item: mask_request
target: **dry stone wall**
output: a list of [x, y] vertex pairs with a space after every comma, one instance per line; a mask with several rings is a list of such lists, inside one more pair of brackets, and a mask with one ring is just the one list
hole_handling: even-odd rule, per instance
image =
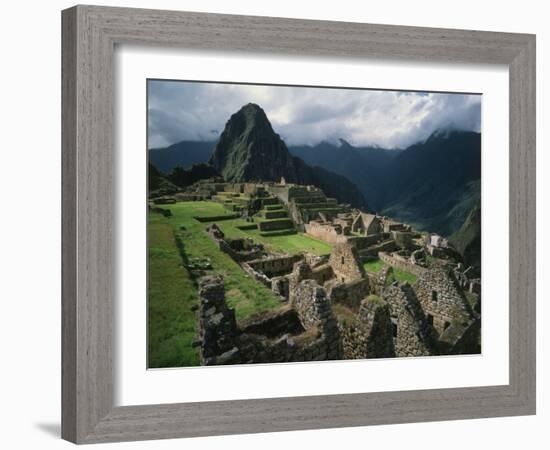
[[224, 234], [220, 228], [215, 223], [206, 228], [209, 236], [213, 239], [219, 250], [229, 255], [236, 262], [240, 263], [261, 258], [264, 254], [264, 250], [263, 245], [254, 243], [251, 239], [237, 239], [230, 241], [226, 241]]
[[199, 291], [199, 324], [200, 358], [202, 365], [225, 364], [233, 364], [241, 361], [241, 356], [236, 342], [237, 328], [234, 310], [229, 308], [226, 303], [223, 279], [219, 277], [205, 277], [200, 280]]
[[247, 263], [252, 269], [265, 275], [269, 278], [282, 275], [289, 274], [293, 269], [295, 263], [302, 260], [304, 256], [298, 255], [288, 255], [282, 256], [270, 257], [254, 260]]
[[395, 356], [395, 352], [393, 334], [393, 329], [389, 305], [378, 297], [372, 296], [362, 301], [358, 314], [354, 316], [348, 317], [340, 318], [339, 323], [339, 328], [342, 341], [344, 359], [388, 358]]
[[361, 301], [370, 294], [369, 280], [368, 278], [364, 278], [347, 283], [339, 283], [332, 286], [328, 292], [332, 304], [341, 304], [354, 311], [358, 311]]
[[374, 256], [378, 256], [380, 252], [392, 252], [397, 250], [398, 248], [394, 240], [385, 240], [385, 241], [372, 245], [367, 248], [360, 250], [359, 255], [362, 257]]
[[337, 322], [333, 314], [331, 306], [325, 290], [313, 280], [303, 280], [298, 283], [291, 292], [290, 299], [291, 305], [296, 311], [304, 328], [308, 329], [315, 328], [319, 329], [324, 337], [324, 345], [321, 346], [318, 358], [323, 359], [340, 359], [342, 356], [342, 350]]
[[333, 270], [338, 280], [344, 283], [359, 280], [365, 278], [365, 271], [360, 263], [356, 248], [348, 242], [334, 244], [329, 260], [329, 263]]
[[383, 295], [383, 299], [388, 303], [390, 307], [393, 330], [395, 353], [397, 357], [422, 356], [428, 356], [433, 353], [425, 342], [429, 340], [430, 331], [420, 305], [414, 294], [411, 287], [407, 284], [401, 285], [395, 283], [385, 289]]
[[258, 225], [259, 230], [264, 232], [282, 230], [289, 229], [293, 228], [293, 223], [291, 219], [275, 219], [259, 222]]
[[444, 333], [447, 322], [447, 327], [454, 322], [467, 323], [473, 318], [473, 312], [464, 296], [459, 288], [452, 272], [448, 267], [432, 268], [432, 269], [424, 272], [415, 285], [416, 294], [425, 312], [433, 317], [433, 327], [440, 334]]
[[331, 359], [341, 359], [342, 351], [338, 327], [323, 289], [317, 285], [313, 286], [306, 281], [293, 299], [292, 305], [259, 314], [240, 323], [236, 323], [234, 310], [229, 309], [225, 301], [223, 278], [219, 277], [206, 277], [200, 280], [199, 289], [200, 300], [198, 317], [199, 323], [199, 335], [195, 345], [200, 345], [200, 360], [202, 365], [287, 362], [294, 361], [317, 361]]
[[257, 281], [263, 284], [267, 287], [271, 289], [273, 289], [273, 283], [271, 278], [266, 275], [262, 272], [260, 272], [254, 269], [247, 263], [243, 263], [242, 265], [242, 269]]
[[415, 286], [416, 293], [424, 311], [432, 324], [435, 339], [437, 339], [437, 345], [439, 353], [453, 354], [480, 353], [479, 340], [481, 322], [478, 314], [474, 312], [465, 297], [451, 268], [447, 266], [433, 268], [420, 277]]
[[380, 242], [383, 237], [381, 233], [377, 234], [373, 234], [368, 236], [351, 236], [347, 237], [347, 241], [351, 243], [359, 251], [364, 250], [371, 246]]
[[426, 271], [426, 269], [422, 267], [407, 261], [399, 257], [394, 257], [384, 252], [380, 252], [378, 255], [381, 260], [386, 264], [401, 270], [409, 272], [417, 276], [422, 276]]
[[386, 287], [388, 277], [392, 273], [393, 269], [391, 266], [383, 266], [378, 273], [374, 273], [366, 272], [369, 280], [370, 293], [382, 296], [383, 292]]
[[330, 279], [334, 278], [334, 273], [331, 266], [328, 264], [324, 264], [317, 267], [312, 268], [310, 278], [316, 281], [319, 285], [323, 285]]
[[285, 301], [287, 301], [289, 297], [289, 279], [285, 275], [280, 277], [275, 277], [271, 279], [271, 288], [274, 294], [279, 296]]
[[304, 225], [306, 233], [316, 238], [324, 241], [328, 243], [333, 244], [337, 243], [344, 235], [344, 231], [340, 225], [335, 225], [328, 223], [320, 223], [316, 221], [312, 221]]

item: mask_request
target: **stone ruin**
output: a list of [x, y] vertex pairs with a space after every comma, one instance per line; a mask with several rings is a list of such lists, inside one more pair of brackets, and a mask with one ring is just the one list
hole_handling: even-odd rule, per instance
[[285, 276], [291, 273], [295, 263], [303, 259], [302, 255], [298, 254], [296, 255], [273, 255], [243, 263], [241, 266], [245, 272], [268, 287], [283, 300], [287, 300], [289, 295], [288, 279]]
[[[472, 268], [464, 268], [459, 264], [452, 268], [453, 250], [443, 238], [434, 235], [422, 236], [409, 226], [386, 217], [339, 209], [332, 199], [327, 199], [319, 189], [285, 183], [249, 184], [225, 184], [215, 187], [219, 200], [237, 202], [246, 199], [235, 196], [240, 192], [258, 196], [262, 213], [280, 215], [286, 211], [298, 229], [333, 245], [330, 256], [318, 257], [308, 254], [291, 255], [270, 253], [251, 239], [228, 239], [215, 223], [206, 229], [218, 247], [238, 263], [245, 272], [271, 289], [281, 300], [281, 306], [238, 322], [233, 311], [226, 304], [222, 278], [204, 277], [200, 281], [199, 332], [200, 359], [203, 365], [397, 357], [479, 353], [481, 295], [479, 273]], [[393, 281], [393, 270], [406, 271], [418, 277], [414, 285]], [[377, 258], [382, 261], [383, 267], [378, 273], [364, 272], [363, 263]], [[222, 187], [226, 195], [219, 195]]]
[[[206, 277], [200, 280], [199, 337], [201, 363], [205, 365], [222, 364], [380, 358], [472, 353], [477, 348], [480, 325], [479, 315], [469, 306], [451, 268], [444, 266], [422, 273], [414, 287], [407, 283], [394, 282], [389, 285], [373, 286], [362, 270], [352, 244], [346, 243], [338, 246], [330, 258], [302, 259], [296, 262], [291, 273], [276, 279], [285, 282], [286, 302], [279, 307], [237, 322], [233, 310], [226, 305], [222, 279], [218, 277]], [[388, 267], [381, 277], [386, 278], [392, 269]], [[346, 264], [341, 263], [341, 257], [352, 259]], [[344, 281], [340, 278], [345, 265], [346, 277]]]
[[342, 283], [356, 281], [365, 278], [365, 272], [360, 262], [356, 248], [351, 244], [347, 242], [335, 244], [332, 249], [328, 263], [334, 271], [335, 277], [341, 281]]
[[476, 310], [480, 313], [481, 304], [480, 306], [481, 294], [481, 285], [480, 270], [472, 266], [465, 268], [463, 264], [459, 262], [454, 269], [454, 273], [458, 283], [463, 290], [468, 292], [475, 298], [476, 302]]
[[302, 260], [304, 256], [300, 254], [289, 255], [285, 254], [271, 254], [267, 252], [261, 244], [257, 244], [251, 239], [227, 239], [221, 229], [215, 223], [207, 227], [206, 231], [216, 244], [220, 250], [227, 254], [236, 262], [240, 265], [243, 270], [255, 279], [269, 288], [284, 301], [288, 300], [289, 293], [288, 281], [285, 276], [291, 273], [295, 263]]
[[415, 293], [430, 325], [432, 337], [436, 342], [436, 352], [440, 354], [454, 354], [471, 353], [472, 348], [476, 348], [480, 329], [480, 315], [472, 307], [466, 298], [464, 292], [461, 288], [452, 268], [448, 266], [440, 266], [425, 272], [415, 285]]
[[391, 311], [388, 304], [382, 301], [376, 296], [369, 296], [361, 301], [357, 314], [352, 314], [344, 315], [339, 318], [339, 328], [342, 341], [344, 356], [348, 359], [387, 358], [396, 356], [393, 335], [393, 324], [391, 320]]
[[199, 336], [195, 344], [200, 347], [200, 360], [202, 365], [314, 361], [336, 359], [342, 358], [339, 330], [328, 301], [322, 290], [310, 282], [305, 282], [296, 290], [291, 303], [280, 308], [256, 315], [238, 323], [235, 318], [235, 311], [228, 307], [225, 298], [223, 278], [217, 277], [206, 277], [200, 280], [199, 293], [200, 301], [198, 314], [199, 318]]
[[336, 199], [327, 197], [322, 190], [314, 186], [306, 186], [287, 183], [283, 184], [277, 183], [267, 183], [265, 186], [269, 194], [277, 198], [286, 208], [297, 229], [304, 231], [305, 225], [315, 220], [322, 222], [331, 222], [340, 215], [349, 213], [351, 210], [350, 206], [345, 204], [338, 204]]
[[331, 244], [335, 244], [340, 241], [342, 237], [351, 235], [351, 227], [344, 222], [343, 224], [337, 219], [333, 221], [329, 221], [313, 220], [308, 223], [304, 224], [305, 232], [309, 235]]
[[248, 238], [234, 239], [226, 239], [224, 234], [217, 224], [214, 223], [207, 227], [206, 231], [216, 244], [218, 246], [219, 250], [227, 254], [234, 260], [239, 263], [248, 261], [260, 258], [266, 255], [263, 245], [255, 243], [252, 239]]

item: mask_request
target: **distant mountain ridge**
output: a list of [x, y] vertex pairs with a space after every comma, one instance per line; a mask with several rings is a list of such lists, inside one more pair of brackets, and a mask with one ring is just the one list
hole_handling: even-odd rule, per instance
[[391, 165], [383, 191], [382, 202], [384, 206], [382, 212], [413, 224], [419, 228], [437, 232], [448, 237], [459, 229], [473, 206], [481, 202], [481, 137], [480, 133], [454, 130], [444, 133], [434, 133], [425, 141], [414, 145], [401, 152]]
[[[251, 179], [253, 172], [258, 178], [275, 179], [275, 174], [283, 173], [287, 181], [303, 182], [316, 185], [340, 200], [348, 193], [348, 183], [356, 186], [367, 200], [370, 210], [410, 223], [419, 229], [436, 232], [448, 236], [458, 231], [471, 211], [480, 201], [481, 153], [481, 134], [476, 132], [452, 130], [438, 130], [427, 139], [402, 150], [391, 150], [375, 147], [356, 147], [341, 139], [340, 145], [324, 142], [312, 146], [304, 145], [287, 147], [279, 136], [269, 127], [263, 130], [271, 137], [244, 132], [247, 127], [240, 123], [243, 140], [231, 138], [235, 145], [232, 151], [227, 151], [225, 138], [217, 158], [222, 158], [227, 175], [233, 179]], [[151, 150], [149, 154], [150, 162], [166, 173], [176, 162], [184, 167], [194, 163], [207, 161], [216, 147], [214, 142], [182, 142], [164, 149]], [[270, 152], [278, 149], [276, 158], [258, 151], [250, 160], [246, 149], [254, 142], [266, 144]], [[244, 166], [237, 170], [233, 165], [239, 160]]]
[[402, 150], [390, 150], [373, 147], [355, 147], [343, 140], [339, 146], [331, 143], [323, 142], [314, 146], [291, 146], [289, 150], [309, 163], [331, 168], [334, 172], [345, 176], [357, 185], [369, 200], [369, 204], [374, 211], [410, 223], [419, 229], [437, 232], [448, 237], [459, 229], [474, 206], [480, 202], [481, 152], [481, 135], [475, 132], [454, 130], [437, 130], [427, 139]]
[[383, 187], [386, 169], [399, 154], [402, 150], [388, 150], [376, 147], [354, 147], [341, 138], [339, 146], [325, 141], [313, 146], [293, 146], [289, 147], [290, 152], [304, 160], [308, 164], [327, 168], [340, 175], [344, 176], [357, 185], [369, 201], [369, 205], [373, 211], [381, 210], [383, 205], [380, 199], [380, 191]]
[[216, 144], [215, 140], [211, 142], [203, 141], [182, 141], [164, 148], [151, 148], [148, 153], [150, 162], [161, 172], [168, 173], [177, 166], [179, 166], [185, 169], [189, 168], [195, 164], [206, 163], [211, 155], [213, 149]]

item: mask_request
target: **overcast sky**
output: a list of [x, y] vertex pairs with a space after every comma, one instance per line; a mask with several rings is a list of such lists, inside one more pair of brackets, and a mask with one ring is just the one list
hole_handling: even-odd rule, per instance
[[334, 142], [341, 138], [356, 146], [367, 145], [376, 145], [386, 148], [403, 148], [425, 139], [435, 130], [451, 128], [480, 131], [481, 113], [481, 95], [449, 94], [364, 90], [309, 88], [298, 87], [224, 84], [149, 80], [149, 148], [162, 147], [184, 140], [216, 141], [230, 116], [247, 103], [256, 103], [264, 109], [275, 131], [280, 134], [288, 145], [307, 144], [314, 145], [324, 140]]

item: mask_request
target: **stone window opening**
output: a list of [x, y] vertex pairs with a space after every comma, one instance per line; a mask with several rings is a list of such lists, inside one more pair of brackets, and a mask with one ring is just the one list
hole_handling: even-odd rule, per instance
[[446, 321], [444, 323], [444, 330], [445, 330], [451, 325], [450, 322]]
[[438, 300], [438, 295], [437, 291], [433, 290], [431, 296], [431, 298], [433, 302], [437, 302]]
[[427, 316], [427, 321], [429, 325], [433, 327], [434, 318], [433, 315], [429, 314]]
[[392, 320], [391, 322], [392, 326], [392, 334], [394, 338], [397, 338], [398, 330], [398, 325], [396, 320]]
[[345, 259], [343, 255], [341, 258], [341, 264], [344, 265], [345, 263]]

